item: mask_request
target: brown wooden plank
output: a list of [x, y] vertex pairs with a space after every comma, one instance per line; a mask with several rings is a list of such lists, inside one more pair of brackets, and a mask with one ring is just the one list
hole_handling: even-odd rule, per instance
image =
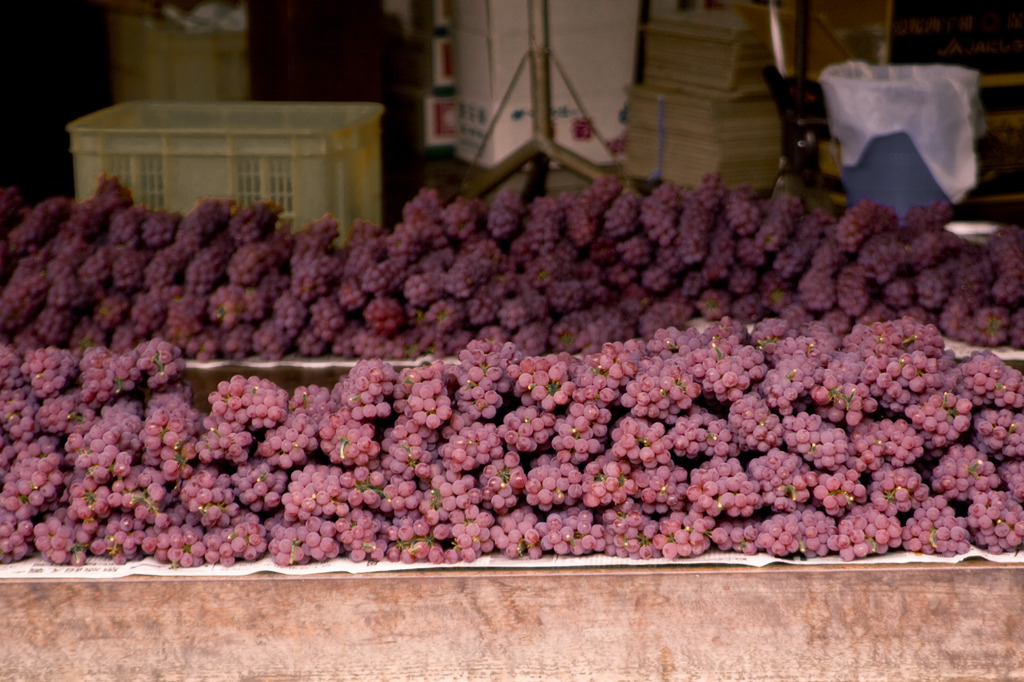
[[1024, 602], [1024, 567], [985, 563], [949, 566], [702, 568], [487, 571], [474, 570], [304, 577], [264, 575], [241, 578], [135, 578], [100, 581], [11, 579], [0, 582], [0, 611], [5, 615], [0, 678], [24, 680], [92, 679], [517, 680], [737, 680], [1024, 679], [1021, 606]]

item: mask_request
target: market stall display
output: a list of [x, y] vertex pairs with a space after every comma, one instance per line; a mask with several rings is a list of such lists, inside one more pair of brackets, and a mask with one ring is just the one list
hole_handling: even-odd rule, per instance
[[[23, 205], [14, 189], [3, 192], [10, 272], [0, 298], [32, 304], [4, 307], [4, 561], [39, 552], [55, 563], [82, 563], [90, 553], [126, 560], [145, 554], [179, 566], [270, 557], [285, 565], [332, 558], [443, 562], [470, 561], [492, 551], [515, 556], [604, 553], [635, 558], [690, 556], [709, 549], [852, 558], [897, 549], [955, 557], [974, 545], [998, 554], [1020, 545], [1019, 423], [1024, 402], [1020, 371], [986, 348], [956, 358], [941, 333], [969, 330], [982, 342], [1008, 339], [1020, 322], [1008, 312], [1020, 295], [1020, 228], [1005, 228], [980, 245], [943, 230], [949, 204], [937, 203], [908, 212], [901, 226], [892, 210], [865, 200], [836, 219], [820, 211], [805, 215], [796, 199], [765, 199], [710, 175], [693, 191], [664, 184], [647, 197], [625, 192], [612, 176], [582, 191], [527, 203], [506, 192], [491, 203], [458, 199], [446, 204], [427, 189], [411, 200], [394, 231], [358, 221], [342, 246], [330, 215], [294, 232], [279, 228], [273, 206], [207, 198], [185, 215], [139, 207], [116, 179], [104, 178], [93, 198]], [[336, 382], [285, 389], [255, 372], [231, 376], [197, 397], [183, 375], [189, 357], [207, 359], [222, 348], [278, 360], [297, 346], [300, 355], [330, 350], [357, 360]], [[945, 313], [983, 300], [973, 327]], [[431, 354], [421, 362], [391, 363], [409, 350]], [[470, 318], [490, 299], [490, 317]], [[708, 326], [688, 326], [695, 309]]]
[[711, 173], [686, 188], [666, 183], [640, 195], [609, 176], [576, 193], [448, 200], [427, 187], [411, 198], [394, 225], [339, 214], [289, 215], [288, 204], [230, 190], [164, 211], [114, 178], [101, 178], [95, 193], [28, 203], [15, 188], [0, 189], [0, 603], [8, 617], [0, 679], [36, 679], [1016, 679], [1024, 669], [1020, 640], [1022, 505], [1022, 230], [1006, 224], [969, 238], [949, 223], [953, 208], [943, 201], [898, 213], [867, 200], [838, 215], [807, 209], [793, 198], [772, 200]]

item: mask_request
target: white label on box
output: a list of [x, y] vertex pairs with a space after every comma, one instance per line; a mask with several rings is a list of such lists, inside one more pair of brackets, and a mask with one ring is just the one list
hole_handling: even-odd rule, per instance
[[458, 117], [456, 101], [453, 97], [434, 96], [427, 99], [425, 110], [426, 114], [425, 127], [425, 143], [427, 147], [453, 146], [456, 141], [458, 126]]

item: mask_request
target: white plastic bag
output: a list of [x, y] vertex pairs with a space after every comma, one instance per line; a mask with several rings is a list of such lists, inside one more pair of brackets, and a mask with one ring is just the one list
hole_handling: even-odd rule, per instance
[[932, 64], [908, 65], [873, 65], [860, 60], [851, 60], [824, 67], [819, 76], [825, 99], [826, 112], [830, 133], [841, 145], [842, 167], [856, 167], [866, 146], [874, 138], [901, 132], [910, 137], [937, 184], [952, 202], [957, 203], [977, 184], [978, 168], [975, 140], [984, 134], [986, 125], [979, 97], [980, 73], [976, 70], [954, 65]]

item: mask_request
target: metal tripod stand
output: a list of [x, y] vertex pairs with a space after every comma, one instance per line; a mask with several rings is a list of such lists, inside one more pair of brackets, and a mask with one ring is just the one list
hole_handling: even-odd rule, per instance
[[[475, 167], [481, 153], [493, 133], [494, 128], [527, 62], [530, 68], [533, 133], [532, 137], [495, 166], [470, 181], [464, 182], [460, 194], [471, 198], [481, 196], [496, 187], [529, 163], [531, 171], [523, 192], [524, 196], [531, 197], [543, 194], [551, 161], [586, 178], [595, 179], [608, 173], [604, 169], [554, 141], [551, 117], [551, 62], [554, 62], [583, 116], [589, 119], [577, 94], [549, 48], [548, 0], [528, 0], [528, 20], [529, 49], [521, 60], [510, 85], [498, 107], [481, 142], [472, 166]], [[596, 136], [607, 149], [608, 143], [595, 132]]]

